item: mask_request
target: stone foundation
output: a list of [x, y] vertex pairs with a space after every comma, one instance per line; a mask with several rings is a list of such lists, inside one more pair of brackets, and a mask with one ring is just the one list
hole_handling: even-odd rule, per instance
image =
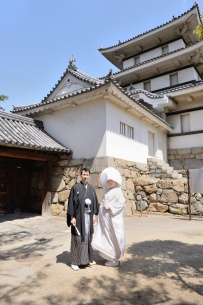
[[[51, 202], [52, 215], [56, 215], [66, 217], [68, 200], [71, 188], [75, 183], [80, 181], [80, 171], [83, 166], [88, 166], [91, 172], [90, 183], [95, 187], [99, 202], [101, 202], [104, 191], [101, 186], [100, 181], [100, 175], [103, 169], [110, 166], [115, 167], [120, 173], [122, 177], [122, 190], [126, 200], [125, 215], [130, 216], [139, 212], [145, 211], [156, 212], [169, 212], [175, 214], [184, 215], [188, 214], [188, 192], [187, 179], [177, 173], [171, 172], [170, 168], [166, 168], [164, 162], [156, 162], [149, 159], [148, 165], [128, 161], [109, 157], [103, 157], [87, 160], [83, 159], [77, 160], [61, 160], [53, 166], [53, 170]], [[203, 198], [202, 194], [191, 194], [192, 214], [203, 215]]]
[[103, 157], [87, 160], [83, 159], [77, 160], [62, 160], [55, 164], [53, 168], [52, 189], [52, 197], [51, 201], [52, 215], [66, 216], [69, 193], [71, 188], [75, 183], [80, 181], [80, 171], [83, 166], [89, 167], [91, 173], [89, 182], [95, 187], [97, 195], [99, 202], [101, 202], [104, 191], [101, 186], [100, 181], [100, 175], [103, 169], [110, 166], [116, 168], [120, 173], [122, 177], [122, 190], [124, 195], [126, 199], [126, 205], [125, 214], [128, 216], [132, 215], [134, 210], [136, 210], [135, 200], [135, 196], [134, 183], [135, 178], [140, 176], [147, 171], [147, 166], [142, 164], [137, 164], [133, 162], [117, 159], [110, 157]]
[[177, 149], [169, 149], [168, 152], [168, 162], [170, 166], [177, 170], [180, 170], [185, 169], [183, 170], [192, 169], [198, 169], [203, 168], [203, 147], [195, 147], [197, 148]]

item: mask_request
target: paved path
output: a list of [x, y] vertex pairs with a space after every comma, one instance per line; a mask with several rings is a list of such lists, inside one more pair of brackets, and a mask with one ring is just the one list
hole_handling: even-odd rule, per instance
[[95, 252], [96, 265], [84, 268], [78, 271], [73, 271], [69, 264], [70, 252], [70, 228], [67, 228], [65, 219], [58, 217], [46, 217], [23, 214], [24, 219], [19, 216], [15, 221], [11, 215], [5, 216], [0, 214], [0, 305], [10, 304], [15, 305], [74, 305], [104, 305], [108, 304], [115, 305], [119, 304], [126, 305], [153, 305], [157, 304], [174, 305], [203, 305], [203, 218], [193, 218], [190, 222], [187, 218], [170, 215], [148, 215], [144, 217], [134, 216], [125, 218], [125, 227], [127, 247], [125, 256], [123, 257], [119, 268], [109, 268], [104, 266], [104, 260]]

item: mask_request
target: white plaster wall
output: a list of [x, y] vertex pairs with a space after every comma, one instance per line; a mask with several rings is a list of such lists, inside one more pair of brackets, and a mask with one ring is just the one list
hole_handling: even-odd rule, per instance
[[[178, 75], [178, 83], [182, 83], [187, 82], [193, 80], [199, 80], [199, 77], [196, 71], [193, 67], [189, 67], [191, 68], [184, 69], [179, 71], [177, 71]], [[170, 77], [168, 73], [167, 75], [165, 75], [151, 79], [151, 91], [158, 90], [163, 88], [170, 87]], [[136, 84], [133, 86], [139, 89], [143, 89], [144, 87], [144, 86], [143, 82], [141, 82]]]
[[140, 55], [140, 62], [143, 62], [148, 60], [162, 55], [162, 50], [159, 46], [159, 48], [154, 49], [150, 51], [144, 53]]
[[[202, 146], [203, 140], [203, 134], [191, 134], [193, 135], [189, 135], [179, 136], [169, 137], [169, 148], [172, 149], [177, 149], [186, 148], [197, 147]], [[190, 125], [191, 131], [194, 131], [203, 130], [203, 119], [202, 121], [203, 114], [203, 110], [199, 110], [199, 111], [190, 112]], [[174, 128], [173, 132], [170, 133], [181, 133], [181, 124], [180, 115], [174, 115], [176, 116], [172, 116], [168, 117], [168, 121]]]
[[99, 101], [95, 101], [91, 103], [87, 103], [77, 107], [55, 112], [51, 115], [46, 115], [36, 118], [43, 121], [45, 130], [56, 139], [64, 145], [73, 151], [73, 159], [82, 158], [92, 158], [96, 156], [106, 156], [105, 128], [106, 124], [106, 108], [105, 103], [100, 103]]
[[190, 112], [190, 121], [191, 131], [203, 130], [203, 110], [197, 110], [199, 111]]
[[181, 131], [181, 124], [180, 115], [174, 115], [172, 116], [168, 116], [167, 120], [170, 125], [174, 128], [172, 132], [171, 131], [172, 135], [174, 133], [180, 133]]
[[173, 42], [172, 42], [168, 44], [169, 52], [173, 52], [174, 51], [182, 48], [185, 47], [185, 44], [183, 40], [181, 39], [178, 40]]
[[203, 140], [203, 134], [192, 134], [194, 135], [189, 135], [173, 137], [169, 137], [168, 144], [169, 142], [169, 149], [181, 149], [194, 147], [198, 147], [202, 146]]
[[165, 88], [170, 86], [169, 79], [169, 75], [165, 75], [158, 77], [151, 80], [151, 91], [160, 89], [161, 88]]
[[[134, 85], [132, 86], [138, 89], [144, 89], [144, 83], [142, 82], [138, 83], [137, 83]], [[131, 86], [127, 87], [130, 88], [130, 87]]]
[[[109, 156], [142, 163], [147, 163], [148, 151], [148, 129], [155, 134], [156, 143], [155, 156], [161, 159], [164, 159], [165, 151], [164, 133], [152, 126], [142, 120], [140, 120], [129, 112], [124, 112], [123, 109], [109, 102], [100, 100], [88, 103], [87, 103], [74, 108], [69, 108], [65, 110], [57, 111], [50, 115], [39, 116], [37, 119], [43, 121], [45, 130], [53, 137], [61, 143], [73, 151], [73, 159], [84, 158], [88, 159], [96, 157]], [[134, 128], [135, 139], [130, 139], [120, 135], [120, 121]]]
[[[107, 118], [106, 145], [106, 155], [132, 161], [144, 163], [147, 163], [148, 153], [148, 129], [156, 134], [156, 151], [155, 156], [163, 160], [166, 155], [165, 138], [164, 140], [165, 134], [143, 121], [138, 119], [128, 112], [123, 112], [123, 110], [108, 102], [107, 107]], [[134, 140], [121, 135], [120, 134], [120, 121], [134, 128]]]
[[[203, 130], [203, 118], [202, 120], [203, 114], [203, 110], [200, 110], [196, 111], [188, 112], [190, 116], [190, 131], [194, 131]], [[181, 115], [179, 114], [171, 116], [170, 115], [167, 119], [168, 123], [174, 127], [173, 131], [171, 132], [172, 134], [177, 133], [181, 133]], [[196, 135], [193, 136], [196, 137]]]
[[[162, 48], [160, 47], [158, 47], [154, 49], [139, 55], [140, 57], [140, 62], [143, 62], [157, 57], [162, 55]], [[185, 44], [183, 40], [181, 39], [178, 40], [170, 43], [168, 45], [169, 52], [172, 52], [181, 48], [185, 47]], [[127, 68], [135, 64], [134, 57], [129, 59], [123, 61], [123, 69]]]
[[128, 59], [124, 61], [123, 62], [123, 69], [127, 68], [134, 65], [135, 63], [135, 61], [134, 57], [129, 59]]
[[183, 70], [178, 71], [178, 79], [179, 83], [182, 83], [193, 80], [198, 80], [199, 78], [199, 77], [196, 71], [193, 67], [188, 68]]

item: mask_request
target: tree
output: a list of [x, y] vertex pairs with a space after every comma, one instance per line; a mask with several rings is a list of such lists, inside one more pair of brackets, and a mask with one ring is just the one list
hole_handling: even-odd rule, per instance
[[[0, 101], [4, 101], [9, 98], [7, 97], [9, 96], [2, 95], [0, 95]], [[6, 110], [4, 108], [0, 106], [0, 110]]]
[[196, 27], [194, 31], [194, 35], [195, 33], [198, 37], [199, 35], [200, 40], [203, 41], [203, 19], [202, 21], [203, 17], [203, 14], [200, 15], [201, 21], [201, 23], [197, 26]]

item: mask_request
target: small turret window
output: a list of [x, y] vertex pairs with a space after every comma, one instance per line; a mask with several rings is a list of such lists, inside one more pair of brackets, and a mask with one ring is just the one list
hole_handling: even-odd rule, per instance
[[170, 86], [173, 86], [178, 84], [178, 74], [176, 73], [172, 73], [174, 74], [170, 74]]
[[120, 134], [129, 138], [134, 139], [134, 128], [124, 123], [120, 122]]
[[162, 46], [162, 55], [169, 53], [169, 50], [168, 45], [164, 45], [166, 46]]

